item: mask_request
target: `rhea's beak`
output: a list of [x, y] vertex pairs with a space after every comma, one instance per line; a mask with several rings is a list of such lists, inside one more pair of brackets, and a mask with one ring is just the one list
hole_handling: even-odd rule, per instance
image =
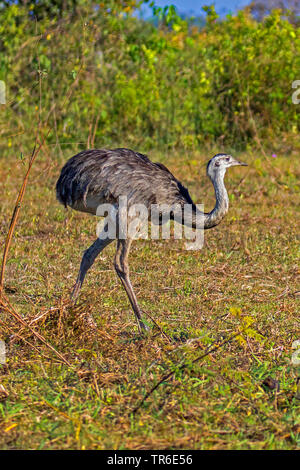
[[245, 163], [234, 159], [231, 162], [231, 166], [247, 166], [249, 165]]

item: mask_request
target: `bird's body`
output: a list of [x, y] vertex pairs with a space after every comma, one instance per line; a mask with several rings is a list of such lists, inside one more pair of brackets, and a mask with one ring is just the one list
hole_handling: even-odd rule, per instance
[[175, 203], [182, 205], [193, 203], [188, 191], [172, 174], [162, 163], [154, 163], [145, 155], [125, 148], [113, 149], [86, 150], [71, 158], [62, 169], [61, 175], [57, 183], [57, 196], [59, 201], [66, 206], [68, 205], [76, 210], [87, 212], [95, 215], [98, 205], [105, 203], [118, 204], [120, 196], [127, 197], [128, 206], [135, 204], [143, 204], [150, 210], [152, 204], [164, 204], [171, 205]]
[[[228, 197], [224, 182], [225, 171], [228, 167], [238, 165], [245, 165], [226, 154], [217, 154], [209, 162], [207, 166], [207, 173], [214, 186], [216, 198], [215, 208], [209, 213], [200, 212], [192, 200], [188, 191], [162, 163], [153, 163], [146, 155], [124, 148], [112, 149], [97, 149], [83, 151], [68, 160], [62, 170], [56, 186], [57, 198], [65, 207], [69, 206], [76, 210], [90, 213], [94, 215], [98, 214], [97, 210], [101, 204], [112, 204], [118, 213], [120, 197], [126, 198], [128, 208], [134, 205], [141, 204], [147, 208], [149, 218], [152, 205], [161, 205], [173, 207], [172, 214], [173, 219], [194, 228], [208, 229], [213, 227], [219, 223], [228, 211]], [[128, 256], [132, 240], [129, 235], [124, 239], [117, 237], [117, 250], [115, 258], [115, 269], [124, 286], [137, 319], [140, 329], [147, 329], [142, 321], [141, 310], [139, 306], [129, 278]], [[96, 240], [84, 254], [82, 260], [77, 280], [73, 292], [73, 297], [77, 297], [82, 285], [86, 273], [102, 250], [113, 241], [113, 238], [99, 236]], [[182, 217], [185, 206], [190, 205], [192, 210], [187, 217]]]

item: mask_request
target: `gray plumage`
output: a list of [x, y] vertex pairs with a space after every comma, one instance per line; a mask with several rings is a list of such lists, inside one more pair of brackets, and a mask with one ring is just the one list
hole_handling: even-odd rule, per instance
[[[99, 205], [106, 203], [112, 204], [118, 209], [119, 196], [127, 196], [128, 207], [137, 204], [142, 204], [147, 207], [150, 215], [151, 205], [156, 204], [162, 204], [179, 207], [179, 213], [174, 213], [173, 218], [182, 224], [182, 212], [185, 204], [192, 205], [191, 219], [185, 219], [184, 223], [194, 228], [211, 228], [218, 224], [228, 211], [228, 197], [224, 182], [225, 171], [228, 167], [238, 165], [246, 165], [225, 154], [217, 154], [208, 162], [207, 173], [214, 186], [216, 198], [215, 208], [209, 213], [200, 213], [193, 202], [188, 191], [162, 163], [153, 163], [146, 155], [123, 148], [117, 149], [99, 149], [83, 151], [69, 159], [62, 169], [56, 188], [57, 198], [65, 207], [69, 206], [76, 210], [90, 213], [95, 215]], [[142, 314], [132, 287], [129, 277], [128, 256], [132, 239], [117, 239], [117, 250], [114, 263], [116, 271], [124, 286], [137, 319], [140, 330], [147, 329], [142, 321]], [[72, 294], [73, 298], [77, 297], [87, 271], [95, 261], [96, 257], [113, 239], [97, 239], [83, 255], [77, 280]]]
[[152, 204], [167, 204], [171, 205], [176, 202], [181, 205], [193, 202], [187, 190], [162, 163], [152, 163], [147, 156], [128, 149], [120, 148], [115, 150], [104, 149], [83, 151], [69, 160], [63, 168], [56, 187], [58, 200], [67, 207], [67, 204], [74, 209], [80, 205], [82, 211], [89, 212], [95, 214], [95, 209], [93, 202], [97, 202], [97, 206], [102, 202], [116, 203], [120, 196], [127, 196], [128, 205], [143, 203], [149, 208]]

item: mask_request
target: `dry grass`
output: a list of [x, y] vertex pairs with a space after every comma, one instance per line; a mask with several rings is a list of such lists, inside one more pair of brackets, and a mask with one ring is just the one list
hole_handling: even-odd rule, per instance
[[[0, 448], [5, 449], [252, 449], [295, 449], [299, 443], [299, 402], [296, 382], [300, 371], [291, 364], [292, 342], [300, 338], [297, 308], [299, 297], [297, 254], [299, 239], [299, 167], [297, 154], [268, 160], [248, 154], [239, 156], [251, 165], [248, 169], [233, 169], [226, 177], [231, 203], [229, 214], [219, 227], [206, 232], [204, 249], [198, 252], [185, 251], [182, 241], [139, 241], [134, 243], [130, 259], [132, 280], [142, 308], [150, 314], [167, 335], [154, 326], [149, 338], [139, 338], [133, 314], [112, 265], [115, 246], [108, 246], [87, 276], [78, 307], [72, 307], [68, 298], [78, 270], [82, 252], [95, 239], [96, 219], [64, 208], [55, 201], [54, 186], [61, 165], [54, 156], [44, 153], [38, 157], [32, 172], [7, 262], [5, 282], [5, 295], [27, 323], [67, 359], [70, 367], [4, 310], [0, 319], [0, 337], [6, 341], [8, 349], [8, 363], [0, 368]], [[201, 153], [184, 158], [180, 153], [164, 157], [155, 151], [150, 157], [164, 162], [190, 189], [192, 196], [208, 210], [214, 205], [213, 190], [205, 176], [204, 163], [208, 158]], [[12, 210], [25, 171], [21, 162], [10, 157], [0, 160], [0, 181], [4, 189], [0, 211], [1, 241], [5, 238]], [[244, 326], [248, 317], [252, 319], [251, 329], [244, 334], [245, 342], [233, 340], [194, 364], [193, 360], [215, 341], [219, 344]], [[173, 370], [174, 374], [156, 389], [134, 415], [134, 410], [148, 391], [166, 374]], [[97, 334], [88, 331], [84, 321], [85, 312], [90, 312], [97, 323]], [[267, 376], [280, 382], [280, 389], [262, 385]], [[178, 369], [184, 360], [186, 367]], [[65, 152], [66, 159], [72, 152]]]

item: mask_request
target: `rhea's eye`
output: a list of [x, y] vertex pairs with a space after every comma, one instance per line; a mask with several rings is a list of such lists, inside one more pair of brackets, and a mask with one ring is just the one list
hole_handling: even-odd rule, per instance
[[230, 159], [230, 157], [226, 157], [226, 158], [227, 163]]

